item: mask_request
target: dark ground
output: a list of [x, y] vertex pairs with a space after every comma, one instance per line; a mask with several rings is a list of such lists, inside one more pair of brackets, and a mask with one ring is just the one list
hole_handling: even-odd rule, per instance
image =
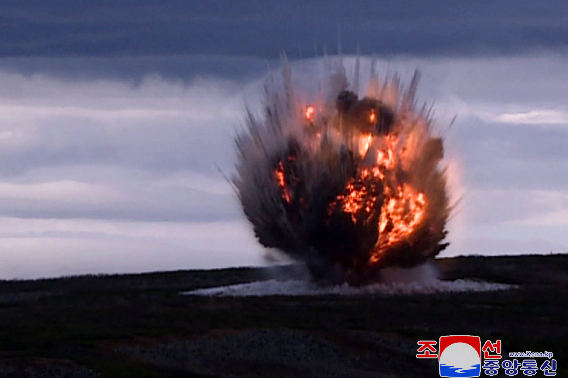
[[[0, 377], [353, 377], [438, 377], [437, 360], [416, 360], [417, 341], [452, 334], [478, 334], [482, 341], [502, 339], [503, 355], [510, 351], [550, 351], [558, 362], [558, 377], [568, 377], [568, 288], [568, 255], [512, 257], [471, 257], [436, 260], [444, 279], [478, 278], [486, 281], [519, 284], [520, 288], [504, 292], [443, 294], [400, 296], [215, 298], [181, 296], [180, 292], [198, 288], [245, 282], [267, 278], [266, 269], [230, 269], [210, 271], [184, 271], [133, 275], [89, 276], [30, 281], [0, 281]], [[286, 268], [279, 268], [276, 274], [287, 274]]]

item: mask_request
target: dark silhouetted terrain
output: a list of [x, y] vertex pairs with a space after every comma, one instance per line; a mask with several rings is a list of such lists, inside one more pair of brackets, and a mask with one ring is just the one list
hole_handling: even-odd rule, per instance
[[475, 334], [483, 339], [502, 339], [503, 355], [510, 351], [550, 351], [558, 362], [558, 377], [567, 376], [568, 350], [566, 343], [568, 332], [568, 255], [513, 257], [465, 257], [436, 260], [444, 279], [468, 278], [520, 285], [518, 289], [503, 292], [438, 294], [405, 296], [352, 296], [219, 298], [184, 296], [178, 293], [193, 289], [245, 282], [277, 276], [284, 277], [296, 274], [293, 267], [262, 269], [245, 268], [204, 271], [183, 271], [132, 275], [88, 276], [30, 281], [0, 281], [0, 377], [332, 377], [438, 377], [436, 360], [416, 360], [416, 342], [421, 339], [435, 339], [447, 334]]

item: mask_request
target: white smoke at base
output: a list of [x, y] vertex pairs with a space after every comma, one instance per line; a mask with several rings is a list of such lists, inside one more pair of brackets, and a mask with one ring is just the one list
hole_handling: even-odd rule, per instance
[[437, 279], [435, 269], [430, 265], [426, 264], [411, 269], [395, 268], [386, 268], [381, 273], [384, 282], [357, 287], [351, 286], [346, 283], [340, 285], [326, 286], [318, 285], [308, 281], [293, 279], [284, 281], [274, 280], [261, 281], [195, 290], [181, 293], [187, 295], [229, 297], [293, 296], [305, 296], [338, 295], [346, 296], [361, 295], [404, 295], [461, 292], [482, 292], [506, 290], [515, 288], [517, 286], [505, 284], [462, 279], [451, 281]]

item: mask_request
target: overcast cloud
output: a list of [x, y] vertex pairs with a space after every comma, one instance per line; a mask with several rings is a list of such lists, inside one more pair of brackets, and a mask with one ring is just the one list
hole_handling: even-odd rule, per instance
[[314, 43], [332, 49], [336, 47], [339, 34], [347, 51], [353, 52], [358, 44], [364, 53], [393, 54], [474, 54], [517, 53], [523, 50], [557, 49], [568, 44], [568, 3], [553, 0], [488, 2], [476, 0], [464, 2], [411, 0], [396, 4], [389, 1], [359, 0], [298, 0], [276, 1], [247, 0], [243, 1], [223, 0], [213, 1], [155, 0], [82, 2], [29, 0], [4, 0], [0, 6], [1, 35], [5, 36], [0, 43], [0, 55], [99, 56], [205, 54], [276, 58], [284, 50], [296, 57], [313, 55]]
[[[67, 274], [130, 272], [262, 264], [263, 249], [258, 245], [223, 174], [230, 174], [233, 160], [232, 139], [246, 105], [258, 106], [263, 78], [278, 70], [278, 54], [284, 50], [295, 59], [294, 75], [315, 85], [321, 71], [321, 59], [314, 57], [314, 43], [336, 47], [339, 28], [344, 51], [353, 52], [358, 43], [363, 54], [376, 54], [381, 72], [397, 71], [407, 79], [417, 67], [423, 74], [418, 97], [435, 105], [437, 122], [446, 136], [454, 198], [462, 198], [450, 226], [451, 247], [443, 255], [564, 252], [568, 247], [565, 232], [568, 221], [568, 152], [564, 146], [568, 136], [568, 32], [566, 6], [556, 2], [498, 3], [484, 7], [481, 3], [409, 2], [403, 9], [369, 2], [300, 2], [190, 2], [172, 1], [166, 6], [147, 1], [98, 3], [97, 8], [64, 2], [3, 2], [0, 9], [0, 118], [0, 278], [57, 276]], [[352, 70], [354, 57], [346, 56], [347, 70]], [[449, 121], [457, 115], [457, 122], [448, 130]], [[371, 59], [363, 58], [365, 73]]]

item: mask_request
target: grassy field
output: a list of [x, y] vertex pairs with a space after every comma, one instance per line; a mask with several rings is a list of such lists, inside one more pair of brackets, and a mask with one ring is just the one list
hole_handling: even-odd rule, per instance
[[[558, 362], [558, 377], [568, 377], [568, 255], [512, 257], [469, 257], [436, 260], [443, 279], [468, 278], [519, 285], [518, 289], [500, 292], [439, 294], [404, 296], [352, 296], [228, 298], [181, 296], [180, 291], [267, 279], [266, 269], [230, 269], [206, 271], [182, 271], [133, 275], [87, 276], [31, 281], [0, 281], [0, 377], [382, 377], [437, 377], [437, 361], [415, 359], [417, 341], [452, 334], [478, 334], [483, 341], [501, 339], [505, 356], [508, 351], [551, 351]], [[282, 268], [271, 272], [282, 277], [293, 273], [292, 269]]]

